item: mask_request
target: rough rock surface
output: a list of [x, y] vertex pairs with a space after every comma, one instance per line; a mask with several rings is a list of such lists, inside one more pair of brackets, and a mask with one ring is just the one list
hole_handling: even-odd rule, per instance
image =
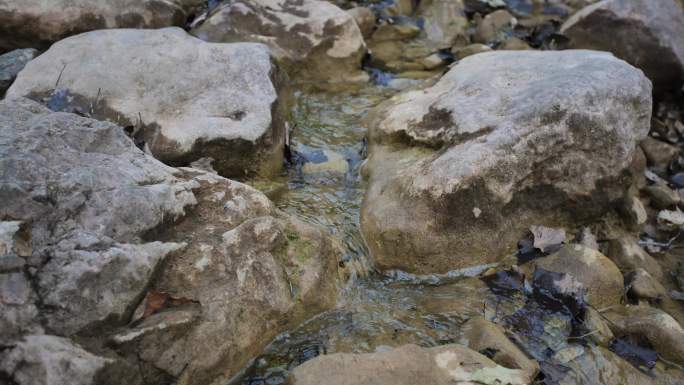
[[327, 385], [405, 385], [426, 384], [441, 385], [470, 384], [474, 383], [520, 385], [531, 383], [533, 379], [520, 370], [502, 367], [475, 351], [459, 345], [447, 345], [429, 349], [411, 345], [406, 345], [387, 352], [363, 354], [353, 354], [339, 353], [321, 356], [306, 362], [293, 370], [287, 383], [291, 385], [315, 385], [323, 382]]
[[534, 260], [523, 267], [531, 271], [540, 268], [550, 271], [569, 274], [578, 280], [587, 290], [587, 302], [595, 308], [600, 309], [619, 303], [623, 293], [624, 284], [622, 274], [616, 265], [607, 257], [596, 250], [577, 244], [565, 245], [557, 252], [549, 256]]
[[28, 64], [7, 92], [7, 98], [24, 97], [45, 101], [53, 109], [76, 111], [101, 119], [107, 119], [127, 128], [140, 146], [147, 147], [156, 158], [173, 165], [185, 165], [204, 157], [212, 158], [214, 168], [224, 176], [241, 176], [247, 173], [274, 174], [282, 164], [285, 135], [283, 88], [279, 74], [265, 46], [257, 44], [214, 44], [200, 41], [177, 27], [158, 30], [136, 30], [128, 29], [95, 31], [68, 38], [55, 44], [45, 53]]
[[249, 41], [267, 44], [277, 58], [283, 62], [288, 71], [293, 77], [332, 82], [349, 81], [365, 81], [368, 77], [361, 70], [361, 64], [366, 48], [361, 31], [351, 15], [327, 1], [315, 0], [242, 0], [223, 4], [212, 13], [204, 23], [191, 31], [196, 36], [204, 40], [214, 42], [230, 42]]
[[27, 63], [38, 55], [38, 51], [34, 49], [29, 48], [27, 49], [20, 49], [9, 52], [0, 56], [0, 97], [2, 97], [7, 89], [8, 89], [20, 71], [24, 68]]
[[12, 49], [32, 47], [42, 49], [49, 47], [52, 43], [69, 36], [93, 30], [112, 28], [159, 28], [171, 26], [183, 26], [192, 10], [201, 4], [201, 0], [0, 0], [0, 52]]
[[89, 385], [95, 383], [96, 377], [111, 360], [106, 359], [92, 354], [65, 338], [46, 335], [28, 335], [10, 349], [0, 353], [0, 373], [4, 373], [14, 384], [23, 385], [54, 385], [58, 384]]
[[517, 242], [529, 226], [539, 224], [551, 227], [562, 227], [592, 220], [611, 208], [612, 203], [622, 197], [631, 180], [628, 170], [636, 146], [649, 132], [651, 111], [651, 84], [640, 71], [607, 53], [568, 50], [555, 52], [500, 52], [482, 53], [463, 59], [432, 87], [399, 94], [370, 112], [366, 122], [370, 130], [369, 160], [366, 168], [370, 180], [362, 211], [362, 230], [377, 263], [382, 269], [397, 268], [414, 272], [441, 272], [496, 261], [513, 251]]
[[[129, 372], [143, 376], [148, 385], [172, 381], [184, 384], [206, 384], [233, 376], [277, 334], [334, 305], [337, 291], [339, 246], [324, 232], [280, 213], [263, 194], [247, 186], [204, 171], [189, 168], [175, 169], [163, 164], [136, 148], [120, 126], [67, 113], [53, 111], [25, 97], [0, 101], [0, 196], [2, 200], [0, 230], [0, 323], [3, 346], [16, 346], [22, 335], [39, 334], [45, 330], [63, 337], [78, 335], [85, 349], [102, 349], [104, 343], [118, 352], [107, 351], [112, 363], [135, 362], [134, 369], [108, 371], [115, 378]], [[24, 373], [40, 377], [41, 365], [2, 368], [1, 377]], [[90, 372], [81, 375], [83, 383], [107, 383], [89, 380]], [[123, 377], [119, 383], [138, 384]]]
[[217, 176], [199, 175], [201, 186], [197, 193], [198, 207], [163, 237], [187, 242], [188, 246], [181, 255], [168, 261], [151, 290], [158, 293], [167, 293], [185, 304], [157, 313], [112, 338], [124, 349], [137, 349], [137, 355], [142, 361], [178, 380], [180, 384], [209, 384], [215, 379], [227, 379], [235, 375], [279, 333], [292, 328], [309, 317], [334, 306], [337, 293], [338, 257], [342, 253], [324, 231], [277, 213], [272, 203], [261, 193], [247, 186]]
[[677, 90], [684, 80], [684, 11], [675, 0], [603, 0], [579, 11], [564, 23], [560, 31], [572, 40], [572, 47], [608, 51], [642, 69], [653, 82], [657, 92]]

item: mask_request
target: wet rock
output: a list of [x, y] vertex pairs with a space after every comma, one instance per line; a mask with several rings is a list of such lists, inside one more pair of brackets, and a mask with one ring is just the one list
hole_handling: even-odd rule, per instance
[[546, 257], [534, 260], [525, 265], [525, 269], [532, 270], [541, 268], [549, 271], [568, 274], [578, 280], [587, 290], [587, 302], [596, 308], [604, 308], [619, 303], [623, 293], [623, 277], [619, 270], [611, 260], [599, 252], [580, 245], [565, 245], [558, 252]]
[[[204, 157], [214, 158], [213, 166], [221, 175], [238, 176], [249, 174], [273, 175], [281, 167], [285, 137], [283, 116], [286, 98], [278, 70], [274, 65], [265, 46], [254, 44], [219, 44], [205, 43], [176, 28], [157, 30], [107, 30], [91, 32], [60, 41], [38, 58], [30, 62], [7, 93], [7, 98], [28, 97], [45, 100], [51, 108], [78, 112], [98, 118], [111, 120], [128, 129], [139, 145], [148, 149], [158, 160], [175, 165], [185, 165]], [[64, 95], [61, 106], [57, 103], [59, 95]]]
[[[531, 52], [501, 51], [474, 55], [462, 60], [431, 88], [399, 94], [368, 113], [366, 124], [370, 129], [370, 143], [368, 164], [369, 184], [362, 212], [362, 230], [380, 269], [397, 268], [413, 272], [441, 272], [496, 261], [513, 252], [519, 238], [529, 226], [542, 223], [550, 227], [562, 227], [600, 216], [621, 199], [629, 182], [621, 177], [630, 166], [636, 145], [648, 133], [651, 109], [650, 82], [636, 69], [608, 54], [585, 51]], [[591, 111], [607, 111], [610, 117], [603, 115], [587, 114]], [[619, 82], [614, 73], [621, 73]]]
[[427, 70], [433, 70], [445, 66], [447, 63], [440, 54], [435, 53], [428, 56], [420, 60], [420, 64]]
[[114, 0], [93, 2], [89, 0], [7, 0], [0, 3], [0, 52], [11, 49], [31, 47], [45, 49], [53, 43], [66, 37], [89, 31], [110, 28], [160, 28], [172, 26], [183, 26], [191, 12], [203, 2], [199, 0], [170, 0], [166, 1], [152, 0]]
[[663, 298], [667, 295], [667, 291], [663, 285], [659, 282], [644, 269], [639, 268], [625, 277], [625, 280], [630, 294], [634, 295], [637, 298], [642, 299], [655, 300]]
[[55, 336], [45, 335], [29, 335], [12, 347], [0, 353], [0, 373], [13, 384], [22, 385], [48, 385], [61, 384], [88, 385], [96, 383], [96, 377], [111, 360], [94, 355], [67, 339]]
[[648, 0], [604, 0], [582, 9], [565, 22], [560, 32], [569, 37], [573, 47], [609, 51], [633, 65], [642, 69], [653, 82], [656, 92], [661, 92], [678, 89], [684, 79], [684, 11], [675, 0], [652, 1]]
[[479, 53], [493, 51], [489, 46], [482, 44], [471, 44], [464, 47], [454, 47], [451, 52], [456, 60], [460, 60], [472, 55]]
[[630, 236], [624, 236], [610, 241], [606, 254], [618, 267], [625, 275], [637, 269], [642, 268], [657, 279], [660, 280], [664, 277], [662, 269], [659, 263], [638, 244], [637, 240]]
[[469, 41], [467, 31], [468, 21], [464, 13], [464, 6], [461, 0], [428, 0], [419, 2], [419, 6], [417, 10], [417, 16], [423, 20], [423, 29], [425, 32], [425, 36], [430, 45], [439, 49], [466, 45]]
[[506, 368], [498, 365], [486, 357], [474, 351], [459, 345], [447, 345], [429, 349], [411, 345], [406, 345], [387, 352], [364, 354], [351, 354], [339, 353], [321, 356], [306, 362], [293, 370], [287, 383], [291, 385], [311, 385], [323, 383], [330, 385], [380, 384], [407, 385], [426, 383], [438, 385], [474, 383], [520, 385], [530, 383], [533, 379], [520, 370]]
[[2, 97], [7, 89], [8, 89], [20, 71], [24, 68], [27, 63], [38, 55], [38, 51], [34, 49], [18, 49], [2, 55], [0, 55], [0, 97]]
[[640, 144], [650, 166], [655, 167], [661, 170], [666, 170], [671, 161], [680, 153], [680, 149], [677, 147], [649, 136], [644, 140]]
[[539, 364], [535, 361], [530, 359], [512, 342], [506, 337], [505, 332], [501, 327], [481, 317], [477, 317], [469, 320], [463, 327], [463, 344], [469, 348], [484, 354], [488, 352], [488, 357], [498, 364], [507, 368], [518, 369], [525, 371], [529, 378], [535, 378], [539, 372]]
[[351, 15], [327, 1], [313, 0], [287, 0], [280, 3], [275, 3], [264, 0], [246, 0], [221, 4], [208, 18], [203, 24], [193, 29], [191, 33], [203, 40], [214, 42], [236, 42], [245, 41], [260, 42], [268, 45], [276, 57], [283, 62], [290, 75], [306, 79], [330, 82], [353, 81], [368, 81], [367, 75], [361, 71], [361, 64], [366, 48], [361, 31]]
[[582, 325], [582, 331], [587, 338], [600, 346], [609, 347], [611, 342], [615, 338], [605, 319], [601, 316], [599, 312], [591, 308], [586, 308]]
[[506, 10], [497, 10], [485, 16], [477, 25], [474, 36], [474, 41], [477, 43], [489, 43], [497, 41], [503, 41], [504, 39], [501, 34], [505, 33], [506, 29], [510, 30], [516, 23], [516, 19]]
[[674, 362], [680, 365], [684, 364], [684, 331], [679, 323], [672, 317], [668, 314], [658, 309], [645, 306], [624, 306], [622, 307], [614, 308], [604, 314], [605, 317], [610, 320], [610, 326], [614, 334], [621, 337], [644, 338], [650, 345], [650, 346], [666, 359]]
[[357, 24], [364, 38], [369, 38], [372, 34], [375, 28], [376, 24], [376, 17], [374, 13], [370, 8], [364, 7], [355, 7], [345, 11], [354, 19]]
[[666, 209], [675, 207], [681, 202], [681, 198], [678, 192], [672, 189], [664, 183], [657, 183], [644, 188], [645, 193], [650, 197], [650, 202], [653, 207], [657, 209]]

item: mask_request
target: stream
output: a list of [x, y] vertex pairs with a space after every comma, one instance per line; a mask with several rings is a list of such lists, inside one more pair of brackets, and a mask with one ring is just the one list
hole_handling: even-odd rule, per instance
[[[308, 91], [298, 93], [294, 119], [295, 125], [291, 139], [292, 146], [297, 152], [291, 165], [275, 184], [281, 186], [271, 195], [280, 209], [326, 228], [345, 245], [344, 263], [352, 275], [338, 299], [338, 306], [309, 320], [295, 330], [281, 334], [270, 345], [232, 384], [258, 385], [262, 384], [275, 385], [284, 383], [290, 369], [318, 355], [339, 352], [372, 352], [412, 343], [422, 346], [435, 346], [459, 341], [459, 326], [472, 316], [483, 315], [487, 302], [494, 298], [484, 283], [473, 277], [488, 266], [457, 272], [446, 277], [417, 277], [401, 272], [378, 273], [372, 271], [372, 264], [360, 232], [359, 219], [365, 184], [359, 172], [364, 156], [366, 130], [360, 121], [368, 110], [398, 92], [388, 87], [369, 85], [359, 89], [332, 93]], [[329, 171], [310, 172], [303, 161], [309, 159], [315, 164], [326, 158], [331, 159], [330, 153], [343, 155], [345, 162], [331, 162]]]

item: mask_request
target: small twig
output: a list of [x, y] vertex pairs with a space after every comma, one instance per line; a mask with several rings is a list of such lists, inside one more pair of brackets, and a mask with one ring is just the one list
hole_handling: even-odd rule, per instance
[[65, 63], [59, 75], [55, 84], [54, 89], [56, 89], [57, 88], [63, 74], [67, 65], [66, 63]]

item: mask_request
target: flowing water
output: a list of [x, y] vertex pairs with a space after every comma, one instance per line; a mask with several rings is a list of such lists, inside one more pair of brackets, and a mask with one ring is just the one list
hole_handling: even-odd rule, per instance
[[[360, 234], [359, 219], [365, 184], [359, 172], [366, 151], [365, 130], [360, 121], [368, 110], [397, 92], [391, 88], [370, 85], [360, 89], [331, 92], [298, 92], [291, 143], [296, 152], [286, 174], [275, 185], [281, 185], [272, 196], [280, 209], [326, 228], [345, 245], [344, 263], [353, 274], [339, 298], [337, 308], [315, 317], [291, 332], [282, 334], [264, 351], [235, 383], [255, 385], [262, 384], [273, 385], [283, 383], [290, 369], [318, 355], [339, 352], [373, 352], [409, 343], [425, 346], [434, 346], [457, 341], [460, 336], [458, 326], [470, 317], [483, 314], [492, 296], [482, 281], [472, 277], [482, 269], [459, 272], [447, 278], [419, 278], [399, 273], [383, 275], [372, 271], [372, 263]], [[311, 164], [329, 166], [327, 171], [311, 172], [306, 161]], [[341, 155], [345, 160], [336, 162], [333, 153]]]

